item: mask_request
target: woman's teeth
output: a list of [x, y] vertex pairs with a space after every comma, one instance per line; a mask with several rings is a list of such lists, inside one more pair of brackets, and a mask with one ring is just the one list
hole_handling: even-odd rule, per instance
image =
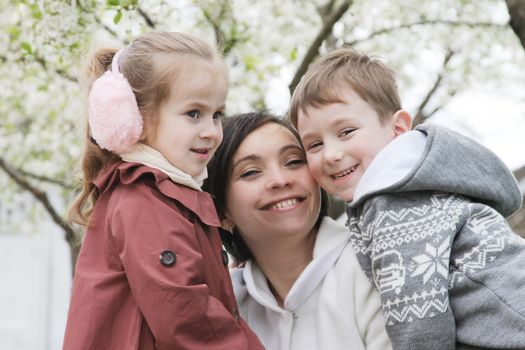
[[281, 209], [289, 207], [294, 205], [298, 202], [297, 199], [289, 199], [275, 204], [270, 208], [277, 209]]

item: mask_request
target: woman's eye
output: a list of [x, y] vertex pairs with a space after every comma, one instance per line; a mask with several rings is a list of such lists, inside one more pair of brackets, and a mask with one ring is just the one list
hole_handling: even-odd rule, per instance
[[248, 170], [243, 172], [242, 172], [239, 177], [242, 178], [250, 177], [251, 176], [255, 175], [260, 171], [254, 170]]
[[199, 117], [199, 111], [197, 110], [194, 110], [186, 112], [186, 115], [189, 117], [194, 119]]
[[224, 112], [220, 111], [216, 112], [213, 115], [213, 119], [217, 120], [218, 119], [222, 119], [224, 116], [225, 115]]
[[304, 159], [300, 158], [295, 158], [297, 159], [292, 159], [287, 162], [286, 165], [287, 166], [298, 166], [302, 165], [306, 163]]

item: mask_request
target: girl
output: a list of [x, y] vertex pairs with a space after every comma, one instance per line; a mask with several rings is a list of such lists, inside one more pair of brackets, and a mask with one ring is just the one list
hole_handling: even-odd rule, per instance
[[206, 174], [206, 165], [222, 140], [221, 122], [228, 86], [226, 67], [215, 51], [202, 41], [181, 33], [153, 32], [133, 41], [131, 45], [117, 53], [113, 50], [102, 50], [96, 53], [89, 66], [87, 77], [89, 84], [87, 139], [82, 163], [84, 179], [83, 189], [71, 209], [72, 219], [88, 226], [76, 267], [68, 319], [63, 348], [68, 349], [262, 349], [256, 336], [239, 316], [227, 269], [227, 255], [222, 250], [217, 228], [220, 224], [210, 196], [199, 189]]

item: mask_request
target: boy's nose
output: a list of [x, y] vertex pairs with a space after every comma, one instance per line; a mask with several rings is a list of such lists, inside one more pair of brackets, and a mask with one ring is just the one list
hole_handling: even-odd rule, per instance
[[344, 154], [341, 149], [336, 148], [330, 149], [331, 148], [326, 148], [324, 152], [324, 161], [329, 164], [332, 164], [337, 163], [343, 159], [344, 155]]

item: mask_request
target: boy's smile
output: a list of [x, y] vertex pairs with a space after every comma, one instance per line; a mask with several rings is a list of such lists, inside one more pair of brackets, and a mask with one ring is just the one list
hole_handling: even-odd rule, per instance
[[298, 115], [298, 130], [307, 155], [308, 165], [313, 176], [324, 189], [346, 201], [352, 201], [357, 184], [377, 153], [382, 149], [397, 135], [396, 128], [397, 113], [388, 120], [381, 122], [376, 111], [355, 92], [348, 87], [342, 94], [342, 102], [336, 102], [326, 105], [307, 107], [306, 111], [300, 111]]

